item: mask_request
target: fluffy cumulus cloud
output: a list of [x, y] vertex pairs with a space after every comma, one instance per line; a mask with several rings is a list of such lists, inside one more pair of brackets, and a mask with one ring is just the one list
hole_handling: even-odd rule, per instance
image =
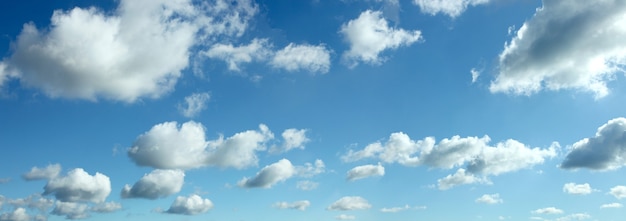
[[181, 170], [165, 170], [157, 169], [148, 174], [145, 175], [131, 187], [130, 185], [125, 185], [121, 193], [122, 198], [138, 198], [155, 199], [165, 197], [179, 192], [184, 184], [184, 179], [185, 173]]
[[356, 218], [357, 217], [353, 215], [341, 214], [337, 216], [336, 215], [335, 219], [340, 220], [355, 220]]
[[576, 89], [593, 93], [597, 99], [608, 94], [607, 82], [614, 79], [615, 74], [624, 72], [623, 68], [626, 63], [626, 44], [622, 39], [626, 39], [626, 27], [622, 24], [626, 23], [626, 3], [618, 0], [586, 1], [568, 1], [548, 0], [543, 2], [543, 6], [537, 10], [533, 17], [524, 23], [512, 40], [507, 43], [499, 58], [499, 69], [495, 79], [491, 84], [489, 91], [528, 95], [544, 90]]
[[591, 193], [594, 191], [588, 183], [581, 184], [571, 183], [567, 183], [563, 185], [563, 190], [565, 193], [577, 195], [586, 195]]
[[345, 41], [350, 45], [350, 49], [343, 54], [343, 57], [351, 67], [357, 66], [359, 62], [363, 62], [371, 64], [380, 64], [386, 59], [379, 56], [383, 51], [391, 49], [396, 49], [402, 46], [409, 46], [423, 38], [419, 30], [408, 31], [403, 29], [397, 29], [389, 26], [387, 20], [382, 17], [382, 12], [368, 10], [361, 13], [359, 17], [341, 26], [340, 32], [344, 37]]
[[306, 136], [307, 130], [305, 129], [301, 129], [291, 128], [285, 130], [281, 135], [284, 141], [282, 145], [272, 146], [268, 152], [273, 153], [286, 152], [293, 149], [304, 149], [305, 147], [304, 145], [311, 140]]
[[247, 28], [247, 23], [258, 10], [256, 5], [247, 0], [242, 0], [235, 3], [219, 0], [210, 3], [202, 4], [189, 0], [159, 1], [146, 1], [122, 0], [114, 11], [106, 12], [94, 7], [88, 8], [74, 8], [68, 11], [58, 10], [53, 13], [50, 26], [39, 29], [32, 23], [27, 23], [17, 38], [13, 54], [2, 62], [2, 77], [13, 76], [19, 78], [23, 85], [41, 89], [47, 96], [95, 100], [101, 97], [117, 101], [132, 102], [144, 97], [157, 98], [171, 91], [181, 75], [181, 71], [187, 68], [192, 54], [191, 48], [197, 45], [208, 44], [218, 36], [232, 37], [241, 36]]
[[616, 198], [619, 199], [626, 198], [626, 186], [623, 186], [619, 185], [621, 186], [616, 186], [610, 189], [609, 195], [610, 194]]
[[376, 176], [384, 176], [385, 172], [385, 168], [379, 163], [378, 165], [364, 165], [355, 167], [348, 171], [347, 174], [346, 179], [350, 181], [352, 181], [369, 177]]
[[210, 94], [207, 92], [203, 92], [201, 93], [194, 93], [184, 98], [184, 103], [178, 105], [178, 109], [181, 114], [186, 117], [191, 118], [195, 117], [196, 116], [207, 107], [207, 103], [209, 102], [210, 98]]
[[178, 196], [172, 204], [169, 209], [164, 212], [174, 214], [195, 215], [205, 213], [209, 210], [213, 208], [213, 203], [208, 199], [202, 199], [199, 195], [193, 194], [188, 197]]
[[341, 157], [343, 161], [350, 162], [370, 158], [376, 158], [385, 163], [397, 163], [407, 166], [415, 166], [422, 165], [435, 168], [451, 169], [460, 167], [455, 174], [439, 180], [440, 189], [447, 189], [455, 185], [475, 183], [488, 183], [485, 177], [492, 175], [498, 175], [527, 168], [543, 163], [545, 159], [555, 157], [558, 144], [554, 144], [548, 148], [543, 149], [537, 148], [531, 148], [518, 141], [511, 139], [498, 143], [493, 146], [488, 144], [491, 140], [488, 136], [480, 137], [465, 137], [455, 136], [443, 139], [438, 144], [433, 137], [427, 137], [421, 140], [411, 140], [409, 136], [401, 132], [391, 134], [386, 142], [379, 141], [368, 145], [363, 150], [350, 150]]
[[563, 214], [564, 212], [563, 210], [555, 208], [556, 207], [548, 207], [544, 208], [541, 208], [530, 212], [533, 214]]
[[435, 15], [439, 13], [445, 14], [453, 18], [457, 17], [463, 13], [467, 8], [469, 6], [474, 6], [487, 3], [491, 0], [413, 0], [414, 4], [419, 6], [422, 12], [432, 15]]
[[275, 53], [270, 63], [272, 67], [286, 70], [291, 72], [305, 70], [314, 73], [321, 73], [323, 74], [328, 72], [330, 68], [330, 51], [323, 45], [319, 45], [315, 46], [311, 45], [298, 45], [291, 43]]
[[355, 210], [364, 210], [369, 209], [372, 207], [367, 200], [359, 196], [345, 196], [336, 201], [327, 208], [329, 210], [338, 210], [342, 211]]
[[610, 203], [608, 204], [604, 204], [599, 207], [603, 209], [608, 208], [621, 208], [624, 206], [620, 203]]
[[62, 202], [92, 202], [97, 203], [104, 202], [110, 193], [111, 191], [111, 185], [109, 177], [100, 173], [96, 173], [94, 176], [90, 175], [81, 168], [77, 168], [68, 172], [66, 176], [57, 177], [48, 181], [44, 188], [44, 195], [53, 194], [56, 198], [58, 200]]
[[499, 194], [485, 194], [475, 200], [475, 202], [479, 203], [492, 204], [496, 204], [503, 203], [503, 200], [501, 199]]
[[257, 165], [258, 160], [256, 152], [265, 149], [264, 143], [274, 138], [273, 135], [267, 126], [261, 124], [258, 131], [250, 130], [238, 133], [226, 139], [222, 136], [215, 140], [206, 140], [204, 125], [190, 121], [179, 126], [176, 122], [167, 122], [155, 125], [147, 132], [139, 136], [128, 151], [128, 155], [137, 165], [144, 166], [148, 166], [160, 169], [189, 169], [209, 166], [230, 167], [240, 169], [252, 166]]
[[610, 120], [605, 124], [599, 127], [594, 137], [583, 139], [573, 144], [570, 151], [566, 156], [560, 167], [562, 168], [568, 169], [585, 168], [596, 170], [611, 170], [619, 168], [626, 165], [626, 118], [620, 118], [622, 117]]
[[289, 203], [290, 202], [277, 202], [273, 204], [273, 207], [280, 209], [292, 209], [299, 210], [303, 211], [311, 205], [310, 201], [306, 200], [300, 200], [302, 201], [297, 201]]
[[22, 175], [22, 177], [26, 180], [38, 180], [43, 179], [48, 180], [52, 179], [56, 177], [60, 174], [61, 170], [61, 165], [59, 164], [51, 164], [44, 168], [33, 167], [30, 171]]
[[75, 220], [76, 219], [84, 219], [89, 217], [90, 216], [89, 212], [89, 208], [87, 204], [72, 202], [56, 202], [55, 208], [50, 212], [54, 215], [63, 216], [67, 219]]
[[296, 174], [296, 170], [289, 160], [285, 159], [282, 159], [277, 162], [272, 164], [265, 167], [252, 178], [248, 178], [246, 177], [239, 181], [238, 184], [240, 187], [249, 188], [270, 188], [277, 183], [282, 182], [290, 178]]

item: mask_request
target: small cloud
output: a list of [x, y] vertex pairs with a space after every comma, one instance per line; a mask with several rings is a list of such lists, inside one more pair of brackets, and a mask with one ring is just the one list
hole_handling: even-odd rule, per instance
[[213, 208], [213, 203], [208, 199], [202, 199], [199, 195], [193, 194], [188, 197], [178, 196], [172, 204], [169, 209], [164, 212], [174, 214], [191, 215], [195, 215], [205, 213], [209, 210]]
[[44, 188], [44, 195], [53, 194], [58, 201], [65, 202], [89, 202], [100, 203], [105, 201], [111, 191], [111, 185], [109, 177], [100, 173], [96, 173], [94, 176], [90, 175], [81, 168], [77, 168], [68, 172], [66, 176], [56, 177], [48, 181]]
[[109, 213], [117, 211], [121, 209], [122, 209], [122, 205], [120, 203], [112, 202], [107, 202], [105, 203], [101, 203], [97, 204], [90, 208], [91, 211], [99, 213]]
[[356, 216], [353, 215], [341, 214], [337, 216], [336, 215], [335, 219], [340, 220], [352, 220], [356, 219]]
[[544, 208], [541, 208], [530, 212], [533, 214], [563, 214], [564, 212], [563, 210], [555, 208], [556, 207], [548, 207]]
[[303, 146], [311, 140], [306, 136], [307, 129], [299, 129], [291, 128], [285, 130], [281, 135], [283, 138], [283, 145], [277, 146], [272, 146], [269, 151], [270, 153], [274, 153], [287, 152], [293, 149], [302, 149], [306, 148]]
[[615, 198], [619, 199], [626, 198], [626, 186], [616, 186], [612, 188], [611, 187], [609, 194], [613, 195]]
[[395, 207], [387, 208], [383, 208], [379, 211], [386, 213], [394, 213], [410, 209], [411, 207], [408, 205], [403, 206], [405, 207]]
[[11, 181], [11, 178], [9, 177], [5, 177], [7, 178], [0, 178], [0, 184], [2, 184], [7, 183]]
[[298, 181], [296, 184], [296, 188], [297, 188], [301, 190], [308, 191], [316, 189], [319, 185], [319, 184], [320, 183], [307, 180], [303, 180], [305, 181]]
[[262, 169], [257, 173], [255, 177], [251, 178], [244, 178], [238, 182], [238, 186], [246, 188], [270, 188], [274, 185], [278, 183], [286, 180], [290, 178], [296, 174], [296, 170], [289, 160], [285, 159], [282, 159], [277, 162], [273, 164], [267, 166]]
[[624, 206], [620, 203], [610, 203], [608, 204], [604, 204], [599, 207], [603, 209], [608, 208], [620, 208]]
[[205, 110], [210, 99], [210, 95], [207, 91], [203, 93], [194, 93], [184, 98], [184, 104], [179, 104], [178, 107], [179, 112], [184, 116], [188, 118], [192, 118], [198, 115], [201, 111]]
[[379, 163], [378, 165], [368, 165], [358, 166], [353, 168], [347, 172], [347, 176], [346, 179], [350, 181], [353, 181], [369, 177], [376, 176], [384, 176], [385, 172], [385, 168]]
[[474, 83], [476, 82], [478, 78], [481, 74], [482, 71], [480, 70], [478, 70], [474, 68], [473, 67], [470, 71], [472, 79], [472, 81], [470, 82]]
[[287, 202], [277, 202], [273, 204], [274, 209], [275, 208], [282, 209], [292, 209], [304, 211], [308, 207], [309, 207], [311, 203], [307, 200], [300, 200], [302, 201], [297, 201], [289, 203]]
[[563, 191], [566, 193], [576, 195], [587, 195], [593, 192], [594, 191], [588, 183], [581, 184], [571, 183], [566, 183], [563, 187]]
[[305, 177], [309, 178], [323, 173], [326, 172], [325, 164], [324, 163], [321, 159], [316, 159], [314, 163], [314, 164], [309, 163], [305, 163], [304, 166], [297, 166], [295, 167], [297, 175], [301, 177]]
[[185, 173], [181, 170], [165, 170], [157, 169], [145, 175], [131, 187], [130, 185], [125, 185], [121, 193], [122, 198], [135, 198], [156, 199], [165, 197], [179, 192], [183, 186]]
[[336, 201], [327, 208], [327, 210], [338, 210], [342, 211], [353, 210], [363, 210], [368, 209], [372, 207], [367, 200], [359, 196], [345, 196], [347, 197], [343, 197]]
[[51, 164], [44, 168], [32, 167], [30, 171], [22, 175], [23, 178], [28, 181], [35, 180], [41, 180], [43, 179], [48, 180], [52, 179], [56, 177], [60, 174], [61, 170], [61, 165], [59, 164]]
[[479, 203], [492, 204], [498, 204], [503, 203], [503, 201], [500, 197], [499, 194], [485, 194], [475, 200], [475, 202]]

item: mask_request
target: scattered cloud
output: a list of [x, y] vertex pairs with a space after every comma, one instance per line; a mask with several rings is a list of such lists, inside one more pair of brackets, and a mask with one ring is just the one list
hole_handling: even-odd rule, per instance
[[0, 214], [0, 221], [29, 221], [31, 220], [31, 216], [27, 214], [26, 209], [20, 207], [15, 209], [11, 212]]
[[581, 184], [571, 183], [567, 183], [563, 185], [563, 190], [565, 193], [577, 195], [587, 195], [593, 192], [594, 191], [588, 183]]
[[99, 213], [109, 213], [117, 211], [122, 209], [122, 205], [120, 203], [114, 202], [107, 202], [103, 203], [100, 203], [95, 205], [90, 208], [91, 211]]
[[556, 207], [548, 207], [544, 208], [541, 208], [530, 212], [533, 214], [563, 214], [564, 212], [563, 210], [555, 208]]
[[267, 126], [261, 124], [258, 131], [250, 130], [238, 133], [226, 139], [222, 136], [215, 140], [206, 140], [205, 133], [205, 129], [203, 125], [193, 121], [188, 121], [180, 126], [175, 122], [167, 122], [155, 125], [147, 132], [139, 136], [128, 151], [128, 155], [138, 166], [148, 166], [159, 169], [189, 169], [207, 166], [216, 166], [225, 168], [230, 167], [240, 169], [257, 165], [258, 162], [257, 151], [265, 150], [264, 143], [274, 138], [274, 136]]
[[379, 211], [386, 213], [394, 213], [399, 212], [410, 209], [412, 208], [408, 205], [406, 205], [402, 207], [383, 208]]
[[304, 149], [305, 147], [304, 145], [311, 140], [306, 136], [307, 129], [299, 129], [291, 128], [285, 130], [281, 135], [284, 141], [283, 145], [277, 146], [272, 146], [269, 151], [271, 153], [287, 152], [293, 149]]
[[455, 174], [451, 174], [446, 176], [446, 177], [437, 180], [439, 190], [446, 190], [459, 185], [471, 184], [478, 183], [487, 184], [491, 184], [491, 180], [490, 182], [487, 178], [484, 178], [478, 177], [472, 174], [466, 173], [465, 169], [461, 168], [459, 168], [456, 172]]
[[165, 170], [157, 169], [145, 175], [131, 187], [130, 185], [125, 185], [121, 193], [122, 198], [135, 198], [156, 199], [166, 197], [179, 192], [184, 184], [184, 179], [185, 173], [181, 170]]
[[176, 214], [191, 215], [195, 215], [205, 213], [209, 210], [213, 208], [213, 203], [208, 199], [202, 199], [199, 195], [193, 194], [188, 197], [180, 196], [177, 197], [168, 210], [164, 211], [167, 213]]
[[255, 38], [247, 45], [235, 46], [231, 44], [223, 44], [219, 43], [214, 45], [209, 49], [203, 53], [206, 56], [213, 59], [217, 59], [225, 61], [228, 65], [228, 69], [231, 71], [235, 71], [240, 72], [241, 70], [240, 65], [243, 63], [250, 63], [256, 61], [262, 61], [268, 58], [272, 53], [270, 49], [272, 47], [268, 40], [269, 39], [259, 39]]
[[291, 72], [305, 70], [314, 73], [320, 73], [324, 74], [328, 72], [331, 66], [330, 57], [330, 51], [323, 45], [314, 46], [312, 45], [298, 45], [291, 43], [284, 48], [276, 52], [270, 62], [270, 65], [275, 68], [280, 68]]
[[296, 174], [296, 170], [289, 160], [285, 159], [282, 159], [277, 162], [272, 164], [265, 167], [252, 178], [245, 177], [237, 183], [240, 187], [249, 188], [259, 188], [257, 187], [266, 188], [270, 188], [279, 182], [283, 182], [291, 177]]
[[470, 71], [471, 75], [471, 83], [475, 83], [478, 79], [478, 78], [481, 74], [481, 71], [474, 68], [473, 67]]
[[32, 167], [30, 171], [22, 175], [22, 177], [26, 180], [30, 181], [31, 180], [43, 180], [41, 179], [48, 180], [53, 179], [59, 175], [61, 171], [61, 165], [59, 164], [51, 164], [44, 168]]
[[66, 176], [57, 177], [48, 181], [44, 188], [44, 195], [53, 194], [58, 201], [65, 202], [92, 202], [97, 203], [104, 202], [110, 193], [111, 191], [111, 185], [109, 177], [100, 173], [96, 173], [94, 176], [90, 175], [81, 168], [77, 168], [68, 172]]
[[300, 200], [302, 201], [297, 201], [289, 203], [287, 202], [277, 202], [273, 204], [273, 207], [280, 209], [292, 209], [304, 211], [308, 207], [309, 207], [311, 203], [307, 200]]
[[324, 162], [320, 159], [316, 159], [314, 163], [314, 164], [309, 163], [305, 163], [304, 166], [295, 166], [296, 172], [298, 176], [303, 177], [309, 178], [325, 172], [326, 171]]
[[374, 176], [384, 176], [385, 172], [385, 168], [379, 163], [378, 165], [364, 165], [355, 167], [348, 171], [347, 174], [346, 179], [350, 181], [358, 180], [361, 179]]
[[543, 6], [537, 10], [533, 17], [524, 23], [512, 40], [506, 43], [504, 49], [499, 57], [499, 70], [490, 87], [491, 93], [502, 92], [523, 95], [530, 95], [543, 90], [549, 90], [574, 89], [593, 93], [597, 99], [606, 96], [609, 92], [607, 82], [615, 79], [614, 74], [625, 72], [623, 68], [626, 63], [626, 46], [622, 41], [626, 36], [626, 29], [623, 25], [626, 21], [626, 17], [622, 16], [626, 11], [626, 4], [620, 1], [609, 1], [593, 2], [583, 1], [574, 3], [565, 1], [543, 1]]
[[57, 10], [53, 13], [50, 26], [39, 29], [32, 23], [25, 24], [14, 45], [13, 54], [2, 62], [1, 79], [7, 76], [18, 77], [23, 85], [40, 89], [50, 97], [56, 97], [96, 100], [100, 97], [112, 100], [132, 103], [142, 98], [158, 98], [172, 90], [183, 70], [189, 66], [189, 60], [194, 46], [208, 44], [217, 37], [239, 37], [247, 28], [248, 21], [258, 12], [257, 6], [250, 1], [239, 1], [235, 4], [226, 4], [222, 1], [216, 1], [214, 5], [187, 0], [142, 2], [130, 0], [122, 0], [114, 11], [106, 12], [94, 7], [86, 8], [77, 7], [67, 11]]
[[336, 215], [335, 219], [340, 220], [352, 220], [356, 219], [356, 216], [353, 215], [341, 214], [337, 216]]
[[503, 201], [500, 197], [499, 194], [485, 194], [475, 200], [475, 202], [479, 203], [492, 204], [498, 204], [503, 203]]
[[610, 194], [616, 198], [619, 199], [626, 198], [626, 186], [623, 186], [619, 185], [610, 189], [609, 195]]
[[427, 14], [434, 15], [441, 13], [453, 18], [460, 16], [469, 6], [474, 6], [482, 4], [485, 4], [489, 2], [489, 0], [443, 0], [445, 1], [437, 0], [413, 0], [413, 4], [419, 6], [422, 12]]
[[346, 42], [350, 45], [350, 49], [343, 54], [343, 59], [348, 62], [350, 67], [354, 67], [358, 65], [359, 61], [375, 65], [380, 64], [386, 59], [380, 57], [379, 54], [387, 50], [396, 49], [402, 46], [409, 46], [422, 39], [421, 32], [418, 30], [409, 31], [402, 29], [397, 29], [389, 26], [387, 20], [382, 17], [382, 12], [368, 10], [361, 13], [359, 17], [342, 25], [339, 32], [343, 35]]
[[301, 190], [308, 191], [316, 189], [319, 185], [319, 183], [318, 182], [314, 182], [309, 180], [305, 180], [303, 181], [298, 181], [296, 184], [296, 188], [300, 189]]
[[61, 216], [65, 216], [66, 219], [74, 220], [77, 219], [84, 219], [89, 217], [90, 216], [89, 212], [88, 205], [83, 203], [69, 202], [63, 202], [57, 201], [56, 204], [55, 208], [52, 210], [51, 214]]
[[621, 208], [624, 206], [620, 203], [610, 203], [608, 204], [604, 204], [599, 207], [603, 209], [608, 208]]
[[178, 109], [181, 114], [182, 115], [189, 118], [192, 118], [198, 115], [201, 111], [205, 110], [210, 99], [210, 95], [207, 91], [202, 93], [194, 93], [184, 98], [184, 104], [180, 104], [178, 105]]
[[367, 200], [359, 196], [345, 196], [336, 201], [327, 208], [327, 210], [338, 210], [342, 211], [355, 210], [364, 210], [369, 209], [372, 207]]
[[614, 170], [626, 165], [626, 146], [623, 141], [626, 136], [626, 118], [620, 118], [622, 117], [610, 120], [605, 124], [599, 127], [594, 137], [583, 139], [573, 144], [570, 149], [560, 167], [566, 169], [586, 168], [593, 170]]

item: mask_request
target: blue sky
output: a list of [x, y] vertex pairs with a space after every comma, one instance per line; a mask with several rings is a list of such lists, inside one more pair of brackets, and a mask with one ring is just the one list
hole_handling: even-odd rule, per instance
[[0, 150], [0, 220], [12, 220], [415, 220], [617, 220], [623, 216], [626, 196], [626, 179], [621, 175], [626, 164], [626, 92], [623, 88], [626, 59], [626, 2], [619, 0], [584, 1], [406, 0], [281, 1], [225, 0], [197, 1], [189, 0], [94, 0], [86, 1], [7, 1], [0, 3]]

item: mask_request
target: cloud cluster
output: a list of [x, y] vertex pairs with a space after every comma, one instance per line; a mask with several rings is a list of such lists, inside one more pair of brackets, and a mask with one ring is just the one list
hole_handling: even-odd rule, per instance
[[339, 199], [332, 204], [326, 209], [329, 210], [338, 210], [342, 211], [355, 210], [364, 210], [369, 209], [372, 207], [367, 200], [359, 196], [346, 196]]
[[285, 159], [282, 159], [277, 162], [267, 166], [262, 169], [252, 178], [245, 177], [237, 183], [240, 187], [249, 188], [270, 188], [279, 182], [282, 182], [290, 178], [296, 174], [296, 170], [289, 160]]
[[384, 176], [385, 172], [385, 168], [379, 163], [378, 165], [364, 165], [355, 167], [348, 171], [347, 174], [346, 179], [350, 181], [352, 181], [369, 177], [376, 176]]
[[339, 32], [342, 34], [346, 42], [350, 45], [350, 49], [343, 54], [343, 58], [351, 67], [355, 67], [360, 62], [364, 62], [370, 64], [380, 64], [386, 59], [380, 57], [379, 54], [387, 50], [396, 49], [402, 46], [409, 46], [417, 42], [422, 39], [421, 31], [417, 30], [409, 31], [402, 29], [397, 29], [389, 26], [387, 20], [382, 17], [382, 12], [368, 10], [361, 13], [359, 17], [342, 25]]
[[457, 17], [463, 13], [466, 10], [468, 6], [474, 6], [487, 3], [491, 0], [430, 0], [413, 0], [414, 4], [419, 6], [422, 12], [432, 15], [435, 15], [439, 13], [445, 14], [453, 18]]
[[57, 177], [48, 181], [44, 188], [44, 195], [53, 194], [58, 201], [65, 202], [89, 202], [100, 203], [105, 201], [111, 191], [111, 185], [109, 177], [100, 173], [96, 173], [94, 176], [90, 175], [81, 168], [77, 168], [68, 172], [66, 176]]
[[626, 118], [620, 118], [622, 117], [610, 120], [605, 124], [599, 127], [594, 137], [583, 139], [573, 144], [570, 149], [560, 167], [566, 169], [585, 168], [595, 170], [613, 170], [626, 165]]
[[164, 212], [174, 214], [195, 215], [205, 213], [209, 210], [213, 208], [213, 203], [208, 199], [202, 199], [199, 195], [193, 194], [188, 197], [178, 196], [172, 204], [169, 209]]
[[280, 209], [292, 209], [304, 211], [308, 207], [311, 205], [310, 201], [306, 200], [300, 200], [302, 201], [297, 201], [289, 203], [287, 202], [277, 202], [273, 204], [273, 207]]
[[185, 173], [181, 170], [165, 170], [157, 169], [145, 175], [131, 187], [130, 185], [125, 185], [121, 193], [122, 198], [137, 198], [156, 199], [168, 196], [179, 192], [184, 184], [184, 179]]
[[59, 164], [51, 164], [44, 168], [32, 167], [30, 171], [22, 175], [22, 177], [26, 180], [30, 181], [31, 180], [42, 180], [40, 179], [48, 180], [52, 179], [56, 177], [60, 174], [61, 170], [61, 165]]
[[486, 177], [492, 175], [498, 175], [527, 168], [543, 163], [546, 158], [556, 157], [557, 143], [546, 149], [531, 148], [515, 140], [511, 139], [498, 143], [494, 146], [489, 145], [490, 140], [488, 136], [480, 137], [466, 137], [454, 136], [450, 138], [446, 138], [437, 143], [433, 137], [427, 137], [422, 140], [411, 140], [409, 136], [401, 132], [391, 134], [385, 143], [379, 141], [368, 145], [362, 150], [350, 150], [341, 157], [343, 161], [348, 162], [371, 158], [375, 158], [385, 163], [397, 163], [407, 166], [415, 166], [422, 165], [430, 167], [449, 169], [466, 166], [463, 168], [459, 168], [456, 173], [439, 180], [439, 189], [447, 189], [456, 185], [475, 183], [489, 183]]
[[503, 92], [515, 94], [528, 95], [544, 90], [576, 89], [593, 93], [597, 99], [606, 96], [609, 92], [607, 82], [615, 79], [614, 74], [624, 72], [623, 68], [626, 63], [626, 45], [622, 39], [626, 38], [626, 28], [622, 24], [626, 23], [626, 3], [612, 0], [595, 2], [583, 1], [578, 2], [560, 1], [543, 1], [543, 6], [537, 10], [533, 17], [524, 23], [512, 40], [508, 42], [499, 57], [499, 69], [495, 79], [490, 86], [490, 92]]

